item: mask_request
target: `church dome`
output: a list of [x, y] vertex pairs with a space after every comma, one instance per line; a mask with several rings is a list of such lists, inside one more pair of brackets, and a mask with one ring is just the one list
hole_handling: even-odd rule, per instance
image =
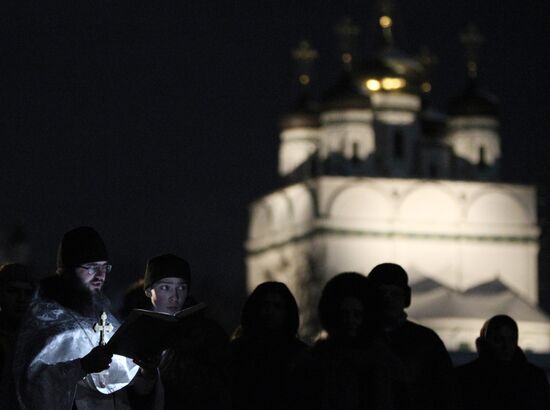
[[475, 80], [470, 80], [470, 82], [464, 93], [460, 96], [451, 101], [448, 112], [450, 116], [458, 117], [459, 116], [481, 116], [498, 117], [498, 99], [492, 94], [478, 87]]
[[342, 76], [337, 85], [330, 89], [324, 94], [322, 102], [322, 108], [324, 111], [335, 110], [358, 109], [371, 109], [372, 107], [369, 97], [358, 92], [354, 86], [354, 82], [351, 74], [346, 72]]
[[390, 45], [386, 45], [373, 58], [368, 60], [361, 65], [355, 78], [355, 82], [362, 93], [367, 93], [380, 91], [391, 92], [407, 92], [418, 93], [420, 85], [424, 77], [424, 68], [420, 62], [403, 51]]
[[307, 95], [303, 94], [300, 98], [293, 109], [282, 116], [279, 123], [281, 129], [302, 128], [316, 128], [320, 126], [318, 110], [319, 112], [318, 104]]

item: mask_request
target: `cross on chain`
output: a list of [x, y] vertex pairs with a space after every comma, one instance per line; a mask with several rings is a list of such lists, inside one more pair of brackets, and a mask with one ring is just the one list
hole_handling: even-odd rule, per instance
[[107, 314], [104, 312], [102, 312], [99, 323], [95, 323], [93, 327], [94, 332], [98, 333], [99, 331], [100, 335], [100, 339], [99, 344], [100, 346], [104, 346], [106, 344], [105, 339], [105, 333], [113, 331], [113, 325], [110, 323], [106, 322], [107, 318]]

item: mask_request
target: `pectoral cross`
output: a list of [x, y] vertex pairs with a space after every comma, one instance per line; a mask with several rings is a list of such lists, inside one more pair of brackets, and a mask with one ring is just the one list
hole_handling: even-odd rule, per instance
[[113, 325], [110, 323], [106, 323], [107, 317], [107, 313], [103, 312], [100, 317], [100, 321], [99, 323], [95, 323], [93, 327], [94, 332], [98, 333], [99, 331], [100, 335], [100, 339], [99, 343], [102, 347], [106, 344], [105, 339], [105, 333], [107, 332], [111, 332], [113, 329]]

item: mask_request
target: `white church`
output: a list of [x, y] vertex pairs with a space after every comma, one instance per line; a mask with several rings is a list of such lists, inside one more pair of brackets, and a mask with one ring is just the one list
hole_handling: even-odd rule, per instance
[[468, 81], [463, 94], [452, 100], [446, 113], [437, 112], [425, 101], [431, 87], [429, 80], [429, 58], [413, 58], [397, 48], [393, 40], [391, 13], [381, 8], [378, 21], [381, 44], [376, 54], [366, 57], [354, 52], [353, 41], [360, 30], [348, 20], [338, 26], [341, 42], [342, 75], [340, 82], [317, 103], [309, 98], [310, 66], [317, 53], [305, 41], [293, 52], [300, 68], [297, 78], [303, 90], [298, 106], [281, 119], [279, 173], [286, 182], [283, 187], [256, 200], [250, 207], [250, 218], [246, 250], [247, 284], [249, 291], [263, 281], [273, 280], [285, 282], [297, 298], [301, 311], [301, 335], [312, 338], [319, 330], [316, 310], [321, 289], [332, 276], [345, 271], [355, 271], [367, 274], [378, 263], [393, 262], [402, 265], [408, 273], [413, 293], [408, 318], [435, 329], [450, 351], [476, 350], [474, 342], [484, 321], [495, 314], [507, 314], [517, 319], [520, 329], [520, 344], [526, 351], [550, 353], [550, 320], [538, 307], [538, 277], [539, 227], [537, 221], [537, 193], [534, 186], [499, 182], [499, 168], [501, 153], [496, 98], [482, 89], [477, 78], [477, 54], [481, 38], [472, 28], [461, 36], [466, 49]]

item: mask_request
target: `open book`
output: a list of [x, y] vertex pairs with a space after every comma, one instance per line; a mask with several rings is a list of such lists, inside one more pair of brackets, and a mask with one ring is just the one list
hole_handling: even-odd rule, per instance
[[198, 303], [173, 315], [169, 314], [140, 309], [133, 309], [126, 320], [117, 330], [108, 342], [107, 345], [113, 353], [131, 358], [146, 358], [160, 353], [170, 346], [171, 341], [179, 334], [185, 332], [185, 328], [191, 325], [197, 317], [197, 313], [202, 312], [207, 306], [203, 303]]

